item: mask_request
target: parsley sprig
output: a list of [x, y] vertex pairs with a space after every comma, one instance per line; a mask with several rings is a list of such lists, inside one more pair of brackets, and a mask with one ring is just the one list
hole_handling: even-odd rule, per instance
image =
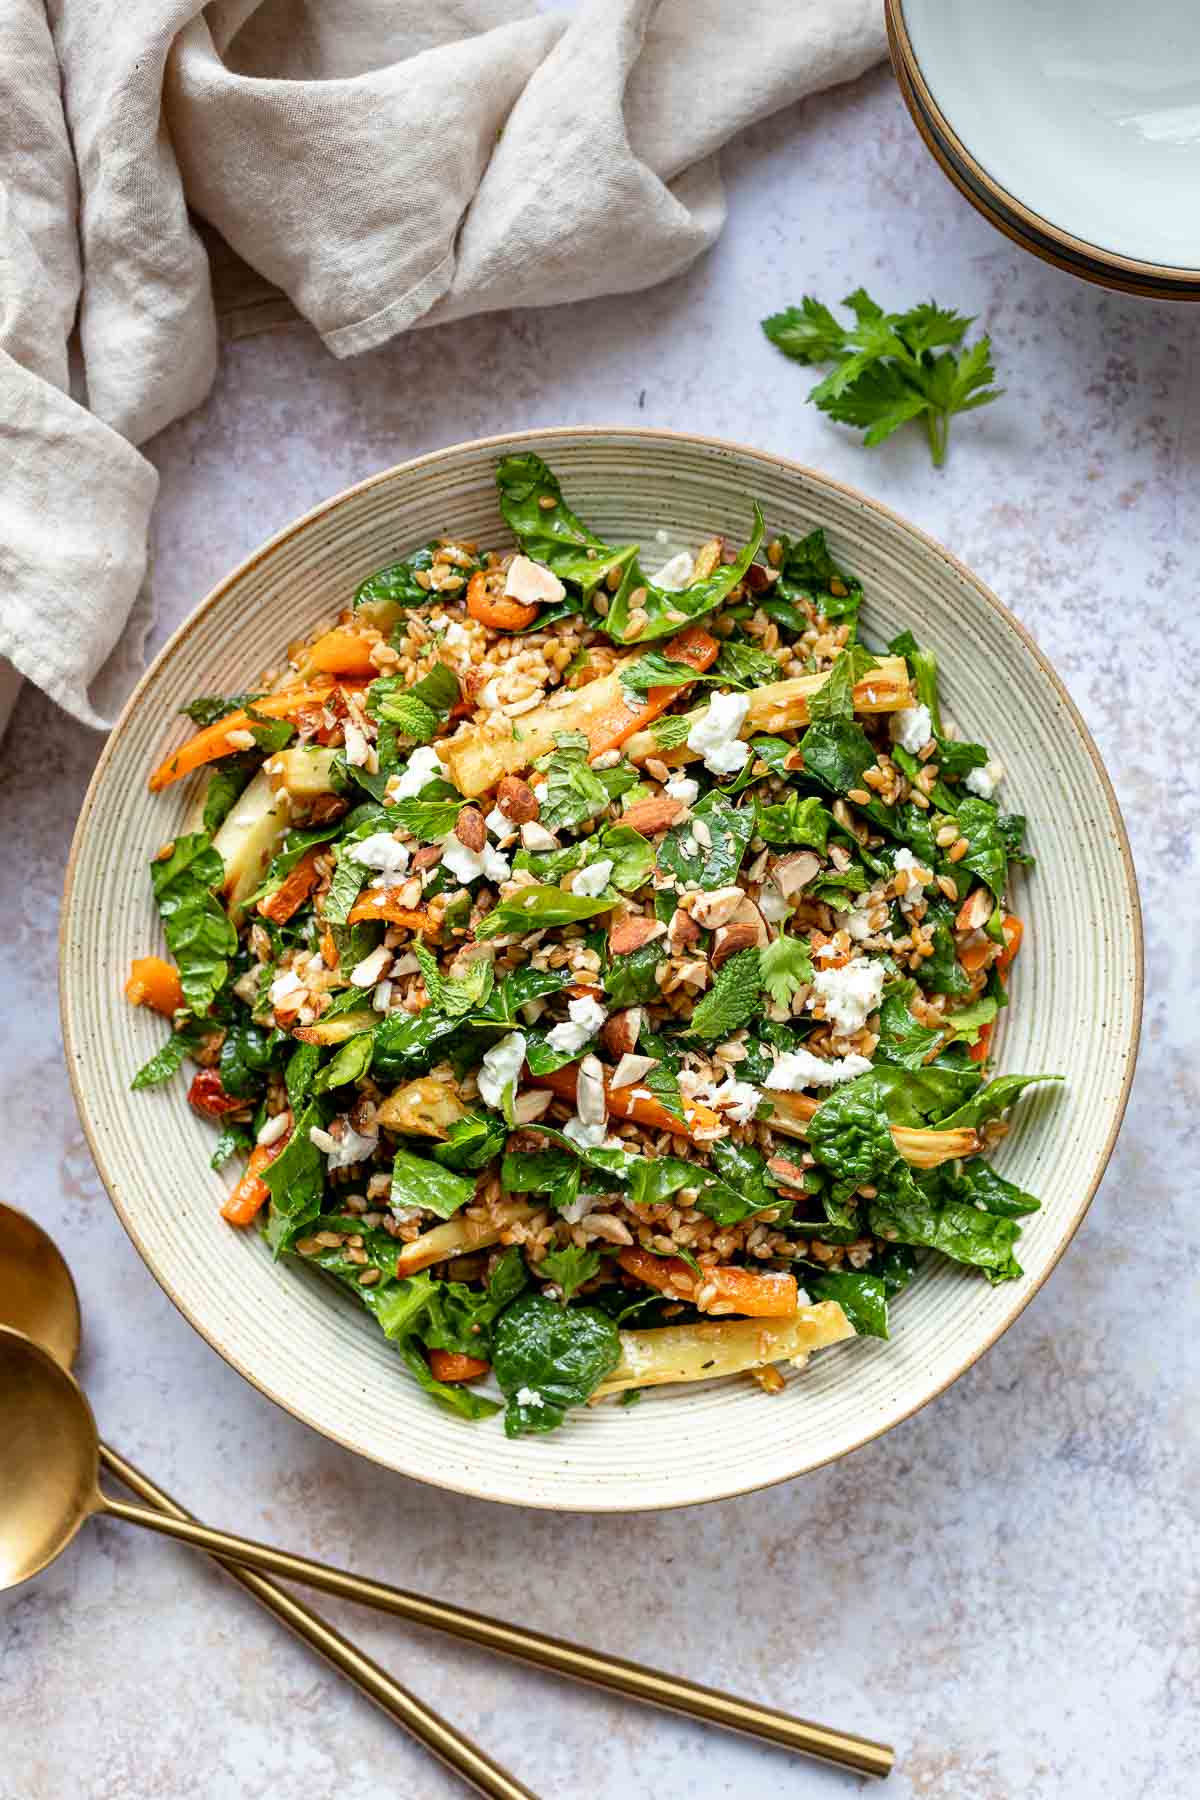
[[928, 301], [901, 313], [887, 313], [860, 287], [842, 302], [854, 316], [853, 326], [843, 326], [829, 308], [811, 296], [761, 322], [767, 338], [792, 359], [805, 364], [834, 363], [831, 373], [812, 390], [807, 398], [834, 420], [864, 429], [866, 447], [877, 445], [910, 419], [923, 419], [934, 466], [944, 464], [951, 416], [991, 403], [1004, 391], [990, 385], [995, 379], [988, 336], [963, 349], [961, 345], [972, 319]]

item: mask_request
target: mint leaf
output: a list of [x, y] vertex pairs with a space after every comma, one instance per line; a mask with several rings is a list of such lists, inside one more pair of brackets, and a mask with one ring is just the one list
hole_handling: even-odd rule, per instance
[[693, 1012], [689, 1029], [693, 1035], [708, 1039], [722, 1039], [749, 1021], [758, 1008], [758, 996], [761, 985], [760, 952], [756, 947], [735, 953], [718, 971], [712, 988], [702, 999]]

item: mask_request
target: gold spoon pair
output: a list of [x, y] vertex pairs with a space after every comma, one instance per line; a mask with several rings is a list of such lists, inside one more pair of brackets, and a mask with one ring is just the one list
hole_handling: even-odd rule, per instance
[[[310, 1610], [255, 1570], [296, 1580], [570, 1677], [872, 1776], [887, 1776], [894, 1760], [891, 1747], [832, 1730], [659, 1672], [205, 1527], [100, 1440], [89, 1404], [69, 1371], [80, 1346], [80, 1304], [69, 1270], [53, 1241], [28, 1216], [0, 1203], [0, 1524], [0, 1592], [43, 1570], [64, 1550], [89, 1515], [102, 1514], [146, 1527], [207, 1551], [298, 1635], [307, 1641], [446, 1764], [491, 1800], [536, 1800], [530, 1792]], [[98, 1483], [100, 1463], [149, 1505], [132, 1506], [102, 1493]]]

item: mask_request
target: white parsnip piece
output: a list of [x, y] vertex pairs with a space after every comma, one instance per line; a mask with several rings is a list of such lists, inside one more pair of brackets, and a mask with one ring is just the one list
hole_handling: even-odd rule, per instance
[[361, 1009], [339, 1015], [327, 1020], [319, 1020], [311, 1026], [295, 1028], [292, 1035], [300, 1041], [321, 1046], [328, 1046], [340, 1044], [361, 1033], [373, 1029], [379, 1022], [379, 1015], [371, 1010]]
[[[972, 1128], [961, 1128], [950, 1131], [893, 1126], [891, 1130], [895, 1146], [907, 1162], [918, 1168], [931, 1169], [951, 1160], [976, 1154], [980, 1148], [979, 1136]], [[773, 1109], [770, 1119], [771, 1131], [802, 1138], [807, 1136], [808, 1126], [820, 1102], [808, 1096], [773, 1090], [770, 1096]]]
[[572, 732], [588, 733], [590, 723], [620, 703], [621, 693], [618, 671], [580, 688], [561, 705], [544, 705], [520, 717], [520, 739], [513, 737], [512, 721], [502, 714], [438, 743], [438, 752], [447, 766], [450, 781], [467, 797], [472, 799], [495, 785], [504, 775], [516, 773], [553, 748], [558, 734]]
[[260, 769], [235, 803], [213, 839], [213, 846], [221, 857], [225, 873], [223, 892], [228, 910], [235, 923], [239, 921], [245, 901], [261, 883], [271, 857], [279, 847], [289, 827], [290, 819], [286, 796], [277, 796], [267, 775]]
[[620, 1332], [622, 1361], [596, 1391], [596, 1399], [630, 1388], [713, 1379], [786, 1361], [802, 1366], [810, 1352], [856, 1335], [841, 1306], [831, 1300], [799, 1308], [791, 1317], [771, 1319], [736, 1319]]
[[390, 1130], [442, 1139], [448, 1138], [450, 1127], [468, 1115], [452, 1084], [429, 1077], [421, 1077], [397, 1087], [376, 1109], [377, 1122]]
[[463, 1254], [499, 1241], [502, 1231], [512, 1224], [532, 1217], [536, 1208], [520, 1201], [494, 1207], [491, 1220], [476, 1220], [459, 1215], [399, 1248], [396, 1272], [399, 1277], [408, 1276], [448, 1257]]
[[269, 757], [264, 767], [274, 790], [286, 789], [293, 798], [308, 801], [334, 791], [332, 772], [335, 760], [344, 754], [340, 747], [315, 746], [286, 749]]
[[[758, 734], [796, 729], [809, 723], [808, 701], [824, 685], [829, 673], [823, 672], [765, 685], [750, 691], [748, 712], [738, 735], [744, 740]], [[902, 657], [884, 657], [854, 688], [854, 710], [860, 714], [879, 714], [901, 710], [915, 703], [905, 663]], [[683, 746], [665, 753], [658, 747], [651, 728], [631, 735], [624, 747], [625, 754], [635, 762], [655, 755], [671, 765], [694, 760], [700, 753]]]

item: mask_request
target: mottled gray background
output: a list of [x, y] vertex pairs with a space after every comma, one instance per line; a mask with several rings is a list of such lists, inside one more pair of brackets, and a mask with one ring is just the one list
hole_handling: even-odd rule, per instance
[[[0, 1191], [48, 1222], [72, 1261], [86, 1307], [83, 1375], [107, 1435], [210, 1520], [422, 1587], [897, 1742], [896, 1800], [1181, 1799], [1196, 1792], [1197, 1573], [1196, 1096], [1193, 701], [1199, 652], [1193, 560], [1200, 519], [1200, 312], [1105, 294], [1029, 259], [977, 219], [930, 162], [882, 71], [756, 128], [726, 156], [732, 218], [719, 248], [689, 275], [654, 292], [540, 313], [494, 316], [415, 335], [352, 364], [335, 364], [303, 328], [229, 348], [211, 403], [151, 447], [163, 479], [155, 548], [159, 641], [235, 561], [304, 508], [377, 468], [464, 437], [537, 424], [635, 421], [726, 435], [805, 459], [891, 503], [966, 558], [1023, 618], [1060, 669], [1107, 756], [1139, 859], [1148, 926], [1148, 1005], [1141, 1067], [1124, 1134], [1092, 1213], [1057, 1273], [1004, 1339], [940, 1401], [844, 1463], [782, 1488], [700, 1510], [624, 1519], [526, 1514], [430, 1492], [336, 1450], [248, 1387], [184, 1324], [129, 1246], [92, 1170], [62, 1068], [54, 998], [55, 924], [66, 845], [100, 741], [27, 690], [0, 763], [6, 1017]], [[0, 1601], [0, 1795], [6, 1800], [439, 1799], [461, 1790], [224, 1579], [184, 1550], [102, 1523], [28, 1589]], [[836, 1796], [856, 1780], [602, 1698], [331, 1605], [367, 1647], [546, 1797]], [[982, 316], [993, 334], [1007, 399], [958, 425], [947, 471], [936, 473], [916, 432], [871, 454], [802, 403], [809, 381], [760, 339], [758, 317], [811, 291], [835, 299], [863, 280], [890, 303], [936, 297]]]

